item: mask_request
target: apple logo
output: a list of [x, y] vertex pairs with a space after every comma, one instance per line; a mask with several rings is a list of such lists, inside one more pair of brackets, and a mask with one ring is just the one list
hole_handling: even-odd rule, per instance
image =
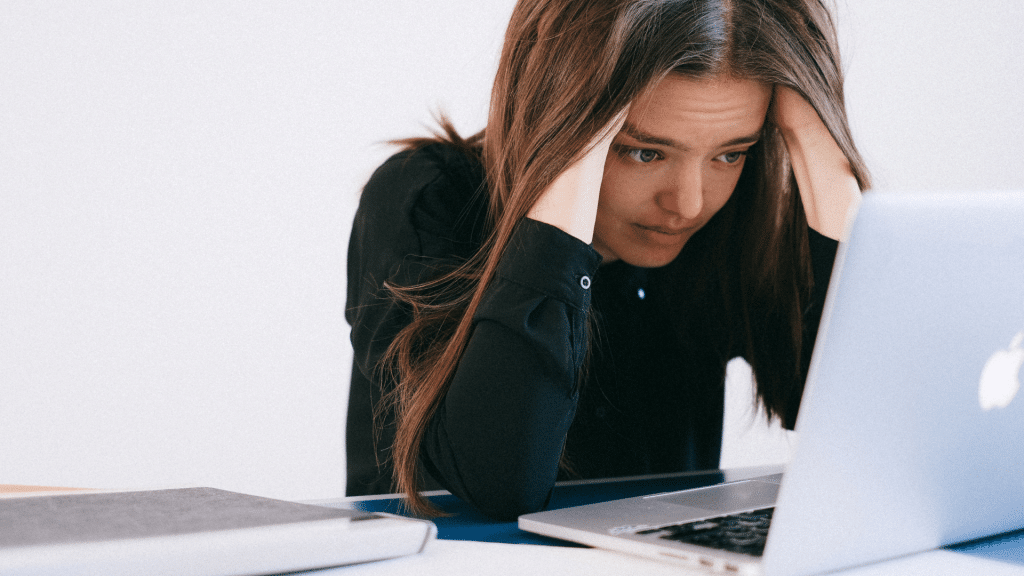
[[1004, 408], [1010, 403], [1020, 388], [1019, 375], [1020, 368], [1024, 362], [1024, 349], [1021, 344], [1024, 339], [1024, 331], [1015, 334], [1008, 349], [998, 350], [989, 358], [984, 367], [981, 374], [979, 389], [979, 401], [982, 409], [987, 411], [996, 408]]

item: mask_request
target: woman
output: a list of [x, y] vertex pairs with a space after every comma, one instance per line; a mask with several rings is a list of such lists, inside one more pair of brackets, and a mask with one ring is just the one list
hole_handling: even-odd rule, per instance
[[793, 427], [838, 238], [869, 179], [849, 133], [843, 102], [841, 69], [832, 19], [820, 0], [521, 0], [513, 12], [494, 86], [487, 129], [464, 141], [447, 124], [445, 137], [405, 141], [407, 148], [379, 168], [364, 190], [350, 242], [348, 313], [355, 355], [347, 428], [349, 495], [403, 491], [415, 513], [435, 512], [416, 490], [445, 488], [497, 519], [543, 508], [556, 480], [717, 468], [721, 442], [725, 364], [738, 355], [752, 364], [760, 402], [769, 415]]

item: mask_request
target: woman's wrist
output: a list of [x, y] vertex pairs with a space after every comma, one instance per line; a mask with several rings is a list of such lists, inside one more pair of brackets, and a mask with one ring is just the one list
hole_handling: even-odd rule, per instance
[[809, 226], [821, 234], [835, 240], [845, 239], [849, 222], [860, 201], [860, 189], [848, 159], [814, 109], [803, 97], [788, 88], [776, 87], [775, 96], [775, 122], [786, 145]]
[[526, 215], [530, 218], [556, 227], [588, 244], [592, 241], [604, 164], [608, 148], [599, 144], [597, 147], [557, 176]]
[[588, 244], [592, 243], [601, 186], [606, 159], [612, 142], [622, 126], [628, 113], [628, 107], [619, 112], [593, 139], [589, 148], [584, 155], [566, 168], [544, 191], [536, 203], [527, 214], [529, 218], [552, 225]]
[[860, 202], [860, 189], [849, 162], [831, 136], [809, 135], [784, 136], [809, 225], [819, 233], [835, 240], [845, 240], [849, 220]]

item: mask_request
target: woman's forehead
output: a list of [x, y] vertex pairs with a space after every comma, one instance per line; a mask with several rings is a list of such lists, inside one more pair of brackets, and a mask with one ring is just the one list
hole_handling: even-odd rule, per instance
[[731, 76], [718, 76], [706, 79], [695, 79], [671, 73], [631, 106], [626, 133], [632, 132], [672, 141], [680, 147], [691, 147], [695, 144], [718, 145], [759, 133], [764, 122], [771, 99], [772, 89], [770, 85], [754, 80], [738, 79]]

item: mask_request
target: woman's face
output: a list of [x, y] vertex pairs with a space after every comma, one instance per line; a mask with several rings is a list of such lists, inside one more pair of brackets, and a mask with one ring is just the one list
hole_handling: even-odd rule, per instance
[[595, 226], [593, 245], [606, 262], [621, 260], [639, 267], [662, 267], [675, 259], [687, 241], [721, 209], [733, 192], [745, 162], [747, 150], [758, 140], [772, 94], [771, 86], [759, 82], [722, 76], [706, 80], [694, 80], [671, 73], [653, 89], [648, 97], [633, 104], [621, 132], [614, 138], [605, 165]]

